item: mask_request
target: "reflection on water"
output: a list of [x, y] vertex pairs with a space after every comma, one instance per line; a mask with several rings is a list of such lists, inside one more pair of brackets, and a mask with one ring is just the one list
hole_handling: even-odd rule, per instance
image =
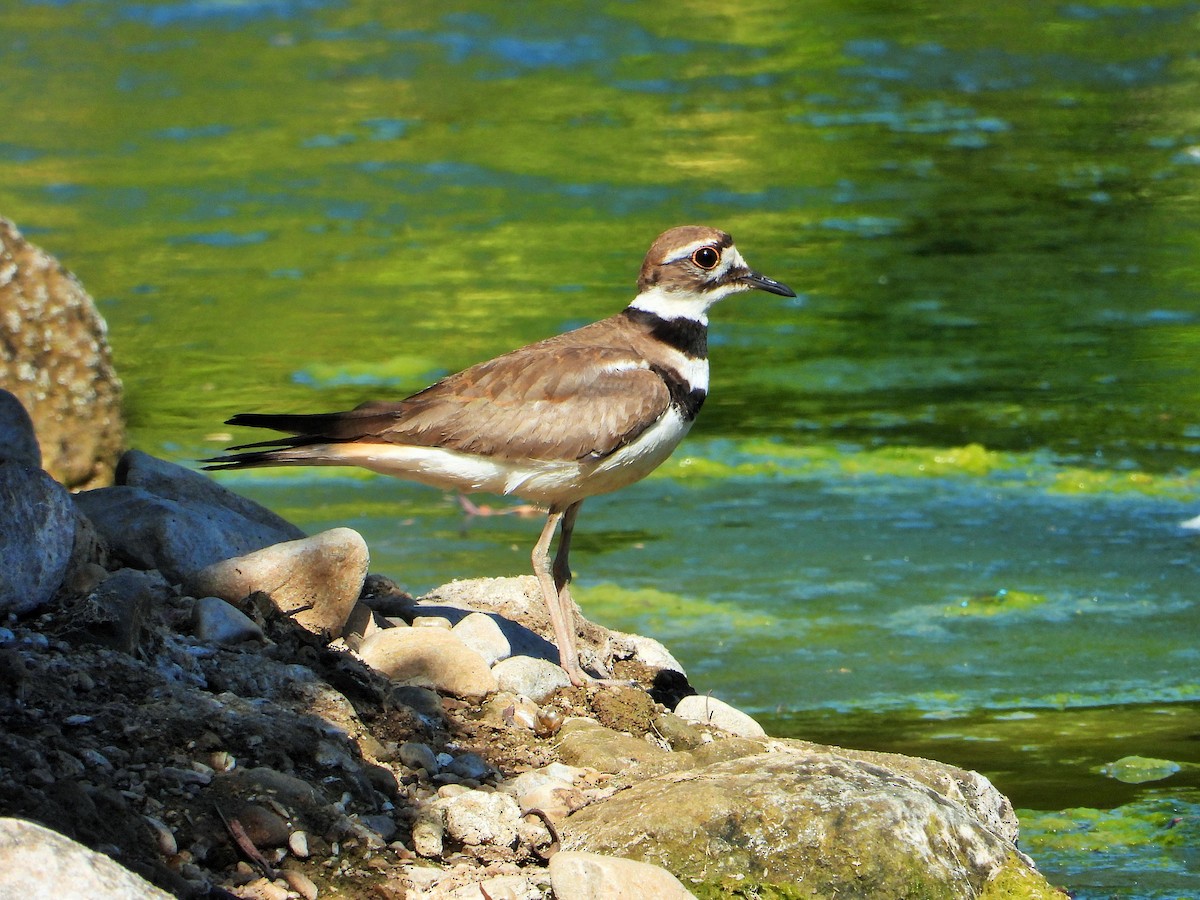
[[[1171, 879], [1116, 878], [1114, 870], [1197, 873], [1195, 829], [1140, 844], [1139, 829], [1175, 798], [1186, 821], [1195, 802], [1191, 768], [1146, 787], [1099, 781], [1092, 769], [1127, 754], [1195, 763], [1195, 745], [1148, 723], [1191, 714], [1198, 700], [1195, 538], [1175, 526], [1198, 511], [1191, 494], [1200, 446], [1200, 292], [1195, 274], [1197, 149], [1195, 4], [803, 4], [597, 4], [460, 4], [455, 10], [366, 1], [17, 2], [0, 11], [6, 89], [0, 99], [0, 211], [79, 273], [107, 315], [138, 447], [184, 461], [208, 455], [230, 437], [220, 423], [233, 411], [333, 409], [420, 387], [440, 374], [618, 309], [629, 299], [642, 253], [659, 230], [691, 220], [727, 227], [753, 264], [798, 288], [801, 298], [737, 297], [713, 311], [713, 393], [687, 446], [691, 464], [587, 506], [578, 536], [580, 593], [594, 618], [664, 638], [702, 685], [769, 716], [773, 730], [931, 755], [984, 769], [1028, 808], [1093, 807], [1117, 817], [1073, 816], [1112, 840], [1108, 851], [1039, 816], [1027, 820], [1046, 867], [1087, 896], [1175, 897]], [[439, 493], [401, 484], [291, 473], [230, 479], [309, 528], [348, 523], [367, 534], [376, 567], [419, 589], [455, 577], [524, 572], [535, 525], [509, 517], [464, 523]]]

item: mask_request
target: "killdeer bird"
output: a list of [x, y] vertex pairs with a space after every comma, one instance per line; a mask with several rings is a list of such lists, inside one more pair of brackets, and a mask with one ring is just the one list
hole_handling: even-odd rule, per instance
[[[282, 465], [353, 465], [451, 490], [512, 495], [549, 507], [549, 513], [531, 558], [550, 617], [562, 666], [576, 685], [586, 680], [577, 655], [569, 589], [569, 550], [577, 515], [585, 498], [619, 489], [642, 478], [666, 460], [690, 428], [708, 392], [707, 310], [731, 294], [753, 289], [793, 298], [793, 290], [748, 268], [728, 234], [710, 227], [684, 226], [668, 230], [653, 242], [643, 263], [634, 300], [622, 312], [601, 321], [532, 344], [454, 374], [403, 400], [365, 403], [350, 411], [318, 414], [242, 413], [225, 424], [275, 429], [286, 435], [229, 449], [237, 452], [204, 461], [210, 470]], [[550, 549], [556, 529], [562, 531], [552, 564]]]

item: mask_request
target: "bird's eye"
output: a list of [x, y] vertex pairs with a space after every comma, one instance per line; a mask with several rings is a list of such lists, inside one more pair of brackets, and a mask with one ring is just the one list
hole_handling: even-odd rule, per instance
[[720, 260], [720, 255], [717, 250], [712, 247], [706, 246], [698, 249], [691, 255], [691, 261], [699, 267], [705, 270], [710, 270], [716, 267]]

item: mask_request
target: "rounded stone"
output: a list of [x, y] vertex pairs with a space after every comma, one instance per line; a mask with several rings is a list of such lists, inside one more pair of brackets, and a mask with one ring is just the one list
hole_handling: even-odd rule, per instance
[[275, 608], [310, 632], [338, 637], [358, 599], [369, 563], [369, 553], [363, 538], [351, 528], [336, 528], [304, 539], [279, 543], [251, 553], [209, 565], [189, 577], [186, 583], [190, 592], [197, 596], [215, 596], [234, 603], [257, 591], [268, 593]]
[[479, 699], [496, 690], [496, 680], [482, 658], [467, 647], [450, 631], [438, 628], [390, 628], [381, 630], [363, 642], [358, 654], [365, 663], [398, 683], [422, 685], [466, 699]]
[[0, 568], [0, 613], [23, 613], [39, 608], [51, 600], [63, 582], [73, 553], [76, 524], [74, 508], [68, 491], [42, 471], [10, 461], [0, 461], [0, 506], [4, 519], [0, 534], [0, 558], [5, 562]]
[[747, 714], [716, 698], [705, 695], [692, 695], [682, 699], [674, 710], [675, 715], [686, 721], [701, 725], [710, 725], [732, 734], [743, 737], [764, 737], [766, 733], [762, 726]]
[[537, 703], [542, 703], [552, 696], [558, 689], [570, 687], [570, 680], [565, 671], [558, 665], [542, 659], [530, 657], [518, 656], [503, 660], [495, 665], [492, 670], [500, 690], [527, 697]]

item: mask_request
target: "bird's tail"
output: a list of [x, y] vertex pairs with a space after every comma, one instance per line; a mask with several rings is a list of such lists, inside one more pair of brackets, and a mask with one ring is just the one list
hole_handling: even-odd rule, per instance
[[230, 452], [216, 457], [201, 460], [204, 470], [222, 470], [283, 465], [309, 465], [329, 462], [324, 446], [339, 439], [329, 432], [336, 431], [336, 424], [344, 414], [336, 413], [310, 414], [271, 414], [246, 413], [233, 416], [224, 423], [230, 425], [273, 429], [285, 433], [268, 440], [229, 447]]

